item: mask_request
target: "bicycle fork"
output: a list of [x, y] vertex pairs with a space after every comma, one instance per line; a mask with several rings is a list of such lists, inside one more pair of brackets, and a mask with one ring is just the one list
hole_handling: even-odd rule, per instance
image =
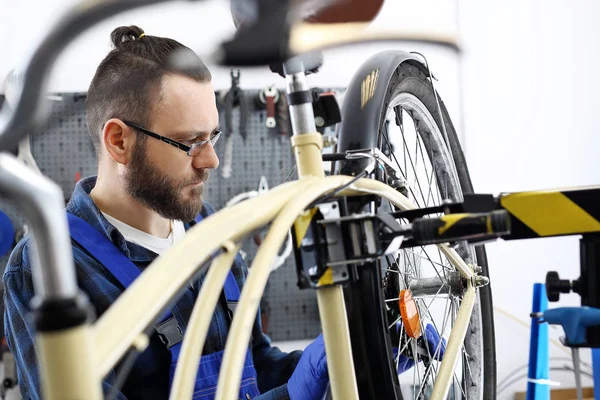
[[[323, 140], [321, 134], [317, 132], [312, 105], [312, 97], [308, 88], [305, 71], [313, 69], [307, 66], [316, 61], [307, 55], [294, 58], [285, 63], [284, 67], [291, 123], [293, 134], [291, 139], [297, 165], [298, 179], [308, 176], [325, 177], [322, 158]], [[358, 392], [350, 339], [349, 328], [342, 288], [340, 285], [317, 289], [318, 306], [327, 356], [330, 383], [333, 399], [358, 400]]]

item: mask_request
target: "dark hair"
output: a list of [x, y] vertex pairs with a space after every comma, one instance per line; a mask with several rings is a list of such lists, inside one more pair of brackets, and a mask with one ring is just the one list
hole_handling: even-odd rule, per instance
[[[86, 100], [87, 125], [98, 157], [101, 149], [101, 133], [105, 123], [111, 118], [128, 119], [149, 127], [151, 120], [151, 115], [161, 98], [162, 79], [167, 74], [176, 74], [190, 78], [198, 82], [210, 82], [212, 78], [210, 72], [206, 66], [192, 50], [175, 40], [161, 37], [145, 35], [143, 30], [136, 26], [121, 26], [112, 31], [111, 40], [114, 47], [99, 65], [89, 87]], [[183, 54], [186, 58], [193, 57], [195, 62], [193, 67], [188, 67], [184, 70], [176, 68], [172, 62], [174, 54]]]

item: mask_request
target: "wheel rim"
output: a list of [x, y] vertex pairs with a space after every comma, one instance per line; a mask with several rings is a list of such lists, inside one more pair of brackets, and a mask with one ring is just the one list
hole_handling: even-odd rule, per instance
[[[444, 139], [445, 135], [439, 128], [434, 118], [425, 105], [413, 93], [401, 92], [391, 100], [386, 115], [388, 122], [381, 131], [379, 145], [397, 167], [408, 184], [406, 194], [419, 208], [442, 204], [442, 200], [462, 201], [462, 191], [452, 156]], [[456, 285], [441, 286], [443, 282], [456, 281], [455, 269], [434, 245], [404, 249], [394, 258], [388, 258], [382, 265], [388, 320], [394, 347], [401, 349], [400, 355], [411, 357], [416, 353], [417, 340], [408, 338], [403, 328], [399, 335], [395, 334], [394, 327], [399, 315], [393, 306], [400, 290], [412, 287], [416, 289], [416, 300], [421, 318], [421, 330], [425, 331], [425, 324], [430, 323], [447, 339], [460, 304], [459, 290]], [[478, 300], [456, 368], [448, 399], [482, 398], [483, 354], [481, 335], [481, 319]], [[399, 376], [403, 398], [428, 398], [439, 369], [438, 361], [433, 361], [427, 366], [420, 362]], [[455, 249], [467, 263], [475, 261], [474, 250], [462, 243]], [[428, 281], [428, 291], [418, 291], [419, 285], [425, 283], [427, 278], [436, 278], [439, 289], [431, 292], [435, 285]], [[394, 360], [398, 366], [400, 357]]]

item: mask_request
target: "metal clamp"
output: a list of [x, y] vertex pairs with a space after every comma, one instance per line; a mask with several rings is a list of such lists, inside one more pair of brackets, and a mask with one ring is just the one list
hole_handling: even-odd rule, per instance
[[172, 317], [167, 320], [156, 325], [155, 328], [162, 343], [168, 348], [170, 348], [183, 340], [183, 332], [176, 319], [173, 315]]

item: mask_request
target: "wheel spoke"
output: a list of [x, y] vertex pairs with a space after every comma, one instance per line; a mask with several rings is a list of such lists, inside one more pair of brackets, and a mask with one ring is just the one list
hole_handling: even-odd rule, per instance
[[[401, 168], [400, 164], [397, 159], [395, 153], [392, 149], [393, 149], [391, 142], [390, 143], [388, 132], [383, 131], [383, 137], [391, 151], [390, 153], [392, 157], [395, 161], [403, 177], [406, 179], [405, 170], [406, 172], [406, 164], [404, 170]], [[400, 127], [401, 132], [403, 132], [402, 127]]]
[[[456, 375], [456, 372], [454, 372], [453, 375], [453, 379], [456, 383], [460, 389], [462, 393], [463, 398], [467, 399], [466, 398], [466, 393], [463, 389], [463, 388], [458, 379]], [[455, 390], [456, 385], [452, 385], [453, 389], [453, 394], [455, 399], [456, 399], [456, 395]]]
[[[473, 383], [473, 377], [469, 360], [470, 356], [469, 355], [466, 351], [463, 344], [463, 358], [464, 356], [463, 363], [464, 369], [465, 367], [469, 376], [469, 381]], [[465, 385], [464, 389], [466, 392], [466, 380], [463, 379], [463, 384]]]
[[[447, 282], [447, 277], [445, 273], [445, 268], [443, 264], [437, 264], [440, 265], [442, 268], [442, 270], [444, 277], [443, 279], [439, 272], [439, 271], [435, 266], [436, 263], [430, 258], [427, 252], [424, 253], [427, 255], [427, 258], [423, 257], [419, 255], [422, 259], [427, 259], [431, 264], [437, 275], [442, 281]], [[415, 254], [416, 255], [417, 254], [413, 252], [413, 254]]]
[[399, 321], [400, 323], [401, 317], [402, 316], [399, 316], [388, 328], [388, 330], [392, 329]]
[[[405, 286], [405, 288], [409, 288], [406, 271], [404, 269], [404, 273], [401, 273], [400, 270], [400, 265], [399, 261], [395, 261], [395, 265], [398, 270], [399, 275], [403, 282]], [[401, 256], [398, 256], [398, 260], [400, 257]]]
[[[437, 247], [437, 251], [440, 261], [440, 262], [443, 266], [443, 259], [441, 250], [438, 248]], [[453, 266], [451, 265], [447, 267], [442, 269], [443, 272], [445, 277], [446, 277], [445, 272], [446, 268], [452, 272], [456, 271], [455, 270]]]
[[[413, 344], [412, 348], [413, 346], [412, 352], [413, 350], [413, 356], [415, 359], [414, 371], [413, 378], [413, 389], [416, 385], [416, 375], [420, 376], [419, 367], [419, 365], [417, 353], [417, 345], [416, 340], [412, 339], [411, 341]], [[418, 392], [417, 395], [418, 397]]]
[[433, 264], [438, 265], [443, 268], [446, 269], [453, 271], [453, 269], [448, 266], [444, 265], [440, 262], [439, 263], [437, 262], [432, 261], [430, 257], [424, 257], [409, 249], [403, 249], [402, 251], [404, 252], [413, 254], [425, 260], [427, 260], [431, 262]]
[[416, 141], [420, 152], [421, 154], [421, 158], [425, 169], [424, 171], [428, 182], [429, 190], [425, 206], [429, 205], [428, 201], [432, 193], [432, 179], [434, 175], [435, 171], [435, 167], [434, 166], [434, 171], [432, 171], [431, 175], [428, 176], [426, 167], [427, 163], [425, 159], [424, 152], [422, 147], [421, 140], [423, 136], [419, 134]]
[[398, 343], [398, 352], [395, 360], [395, 364], [396, 368], [395, 367], [396, 374], [398, 371], [401, 353], [401, 349], [403, 349], [402, 344], [403, 331], [399, 334]]
[[[406, 153], [404, 148], [403, 146], [404, 160], [404, 170], [401, 166], [395, 155], [396, 154], [392, 152], [392, 156], [395, 161], [397, 166], [406, 182], [409, 183], [408, 180], [406, 173], [408, 170], [407, 171], [406, 157]], [[392, 147], [391, 143], [387, 134], [385, 131], [382, 131], [382, 135], [384, 139], [390, 148]], [[410, 192], [413, 197], [413, 200], [417, 198], [416, 194], [415, 194], [411, 185], [409, 185], [408, 188]]]
[[[426, 348], [429, 359], [429, 364], [425, 367], [426, 369], [424, 378], [419, 391], [421, 395], [425, 395], [425, 388], [429, 379], [431, 379], [433, 386], [434, 382], [433, 378], [432, 369], [437, 377], [438, 373], [436, 367], [435, 369], [435, 364], [428, 345], [426, 344], [425, 348]], [[424, 333], [426, 328], [423, 324], [423, 319], [419, 321], [421, 330]], [[426, 337], [425, 340], [426, 342]]]
[[[431, 306], [434, 300], [438, 299], [439, 298], [437, 296], [441, 293], [441, 289], [444, 287], [442, 286], [441, 285], [437, 292], [431, 300], [429, 304], [426, 308], [428, 311]], [[448, 296], [451, 296], [450, 292], [449, 294], [448, 292]]]
[[[397, 369], [403, 353], [410, 352], [414, 356], [412, 398], [425, 399], [437, 381], [440, 365], [438, 359], [442, 350], [442, 340], [435, 346], [427, 344], [427, 325], [431, 324], [441, 337], [446, 337], [454, 326], [461, 298], [453, 294], [449, 282], [456, 270], [438, 248], [429, 253], [429, 246], [408, 249], [402, 249], [394, 256], [387, 256], [381, 263], [381, 272], [385, 277], [385, 297], [384, 304], [389, 320], [389, 331], [402, 323], [402, 317], [396, 314], [398, 302], [401, 296], [396, 295], [404, 288], [410, 288], [410, 282], [415, 279], [430, 278], [434, 281], [440, 280], [439, 288], [431, 287], [427, 296], [414, 298], [421, 317], [419, 322], [424, 337], [417, 340], [408, 337], [403, 327], [399, 330], [396, 341], [399, 351], [394, 361]], [[443, 201], [460, 199], [461, 194], [457, 174], [448, 146], [447, 137], [439, 132], [438, 115], [433, 118], [416, 99], [407, 98], [404, 104], [392, 98], [393, 110], [396, 118], [395, 125], [391, 119], [391, 113], [386, 114], [389, 119], [380, 131], [379, 142], [382, 150], [396, 166], [399, 176], [405, 179], [407, 196], [419, 208], [441, 205]], [[452, 372], [452, 392], [455, 398], [466, 398], [468, 382], [473, 382], [473, 371], [477, 372], [479, 352], [475, 351], [473, 362], [466, 350], [468, 346], [462, 344], [462, 356]], [[379, 209], [378, 213], [388, 209], [392, 212], [399, 210], [387, 201], [387, 207]], [[423, 355], [419, 355], [417, 350], [422, 339], [426, 344]], [[406, 376], [402, 381], [409, 385], [410, 377]], [[433, 213], [431, 217], [438, 216], [442, 213]]]
[[396, 270], [394, 270], [387, 268], [382, 268], [382, 271], [385, 271], [393, 273], [400, 274], [400, 272]]
[[[408, 156], [408, 161], [409, 161], [414, 174], [416, 180], [417, 174], [411, 155], [409, 153], [408, 145], [406, 142], [405, 136], [403, 134], [403, 145], [406, 150], [406, 154], [404, 154]], [[418, 181], [416, 182], [420, 192], [422, 200], [424, 201], [423, 192], [419, 182]], [[417, 201], [416, 197], [414, 200]], [[405, 160], [406, 162], [406, 157]]]

